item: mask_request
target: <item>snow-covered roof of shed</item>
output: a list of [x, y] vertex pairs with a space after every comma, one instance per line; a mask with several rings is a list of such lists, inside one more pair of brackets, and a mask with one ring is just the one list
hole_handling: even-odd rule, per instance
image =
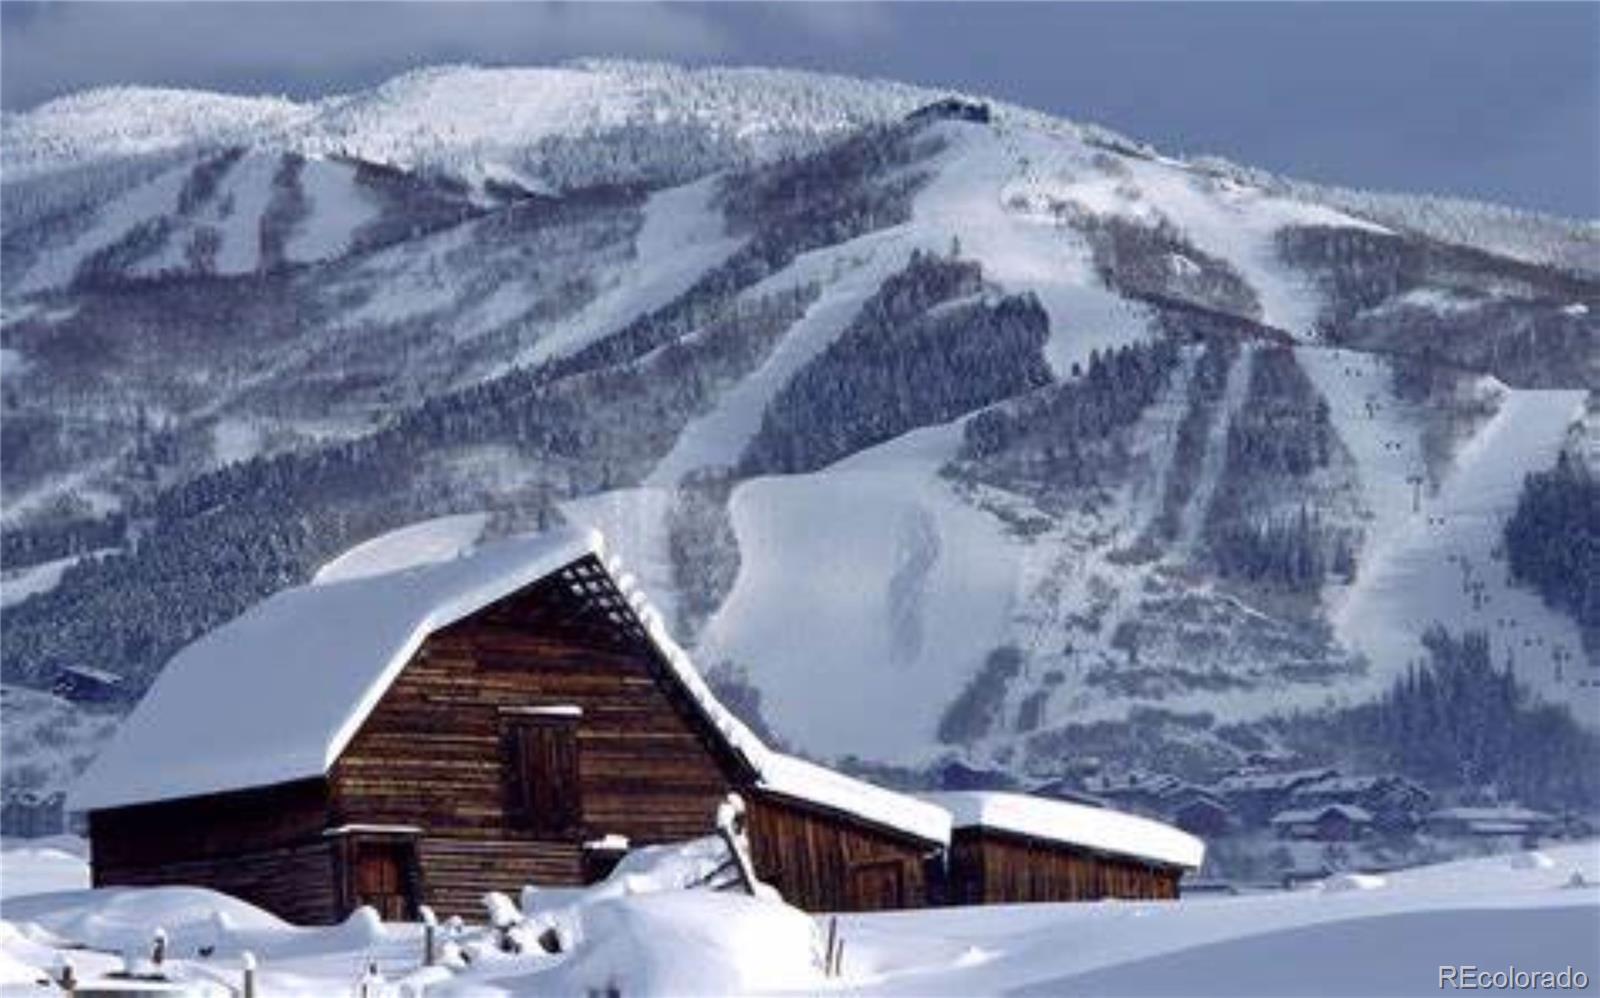
[[1065, 801], [1004, 792], [964, 791], [923, 794], [924, 799], [949, 811], [955, 827], [983, 827], [1149, 861], [1194, 869], [1202, 865], [1205, 845], [1200, 839], [1164, 823], [1110, 809], [1081, 805]]
[[70, 793], [72, 810], [100, 809], [257, 787], [324, 775], [428, 635], [590, 554], [600, 558], [678, 680], [728, 745], [751, 766], [763, 788], [831, 808], [935, 842], [948, 842], [949, 816], [920, 801], [773, 751], [719, 702], [655, 611], [595, 530], [571, 528], [477, 544], [485, 520], [468, 515], [414, 525], [358, 546], [325, 567], [311, 584], [279, 592], [183, 649], [170, 661], [141, 703]]
[[900, 828], [926, 840], [943, 844], [948, 842], [952, 825], [951, 813], [941, 806], [883, 788], [796, 757], [769, 751], [761, 769], [762, 786], [777, 794], [800, 799], [870, 819], [878, 823]]

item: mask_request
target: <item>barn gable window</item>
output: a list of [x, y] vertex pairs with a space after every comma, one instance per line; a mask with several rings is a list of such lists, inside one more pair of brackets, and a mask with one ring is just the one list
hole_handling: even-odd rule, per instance
[[504, 718], [509, 824], [538, 836], [567, 836], [580, 832], [582, 821], [577, 734], [581, 713], [576, 707], [550, 707], [507, 712]]

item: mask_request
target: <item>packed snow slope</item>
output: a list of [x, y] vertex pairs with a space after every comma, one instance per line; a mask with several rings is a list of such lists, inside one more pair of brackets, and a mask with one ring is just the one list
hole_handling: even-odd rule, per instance
[[[681, 640], [754, 724], [808, 754], [922, 765], [946, 754], [1045, 776], [1076, 754], [1146, 754], [1201, 767], [1229, 766], [1278, 714], [1368, 701], [1422, 657], [1425, 631], [1481, 632], [1531, 694], [1594, 722], [1600, 707], [1594, 623], [1509, 574], [1503, 533], [1527, 474], [1596, 455], [1596, 227], [1455, 202], [1330, 191], [1215, 161], [1180, 161], [1105, 129], [968, 97], [919, 113], [940, 91], [787, 71], [586, 62], [527, 69], [433, 68], [317, 103], [132, 89], [95, 91], [6, 116], [1, 372], [5, 626], [0, 641], [8, 703], [66, 716], [7, 743], [7, 786], [59, 787], [180, 648], [375, 535], [446, 516], [438, 551], [571, 521], [603, 527]], [[123, 677], [92, 695], [69, 677], [82, 665]], [[323, 577], [384, 569], [360, 548]]]
[[[1012, 994], [1405, 996], [1439, 993], [1439, 968], [1472, 965], [1487, 973], [1575, 971], [1595, 980], [1600, 909], [1600, 849], [1591, 841], [1534, 852], [1455, 862], [1378, 877], [1341, 876], [1297, 890], [1162, 902], [1113, 902], [945, 908], [839, 917], [837, 931], [845, 946], [837, 977], [822, 972], [824, 919], [807, 916], [779, 901], [677, 888], [679, 870], [695, 870], [701, 844], [635, 853], [612, 879], [585, 890], [537, 890], [523, 894], [523, 915], [533, 934], [552, 927], [564, 942], [562, 954], [495, 952], [488, 929], [468, 926], [448, 945], [447, 966], [422, 969], [420, 925], [380, 923], [365, 910], [338, 927], [298, 929], [221, 894], [185, 888], [83, 890], [66, 879], [52, 892], [7, 893], [0, 931], [0, 994], [34, 994], [38, 975], [66, 956], [81, 978], [93, 979], [120, 966], [119, 951], [144, 951], [158, 926], [170, 939], [166, 973], [222, 996], [238, 985], [243, 951], [259, 960], [258, 994], [268, 997], [346, 993], [375, 961], [387, 995], [425, 986], [428, 994], [488, 996], [595, 993], [609, 987], [631, 995], [739, 994], [984, 995]], [[34, 867], [52, 861], [42, 851], [6, 849], [0, 856], [4, 880], [51, 887]]]

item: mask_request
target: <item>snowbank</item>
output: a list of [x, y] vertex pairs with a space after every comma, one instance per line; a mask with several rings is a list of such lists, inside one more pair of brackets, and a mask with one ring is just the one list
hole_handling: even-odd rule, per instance
[[[468, 927], [449, 944], [474, 955], [471, 965], [422, 970], [419, 926], [374, 924], [369, 915], [331, 928], [297, 928], [214, 892], [174, 888], [82, 891], [7, 900], [0, 928], [0, 994], [38, 994], [34, 975], [65, 953], [84, 977], [97, 977], [118, 967], [117, 947], [147, 945], [156, 926], [167, 929], [173, 972], [191, 978], [237, 983], [242, 948], [262, 956], [263, 996], [348, 995], [369, 961], [377, 961], [393, 995], [425, 981], [428, 995], [582, 995], [617, 988], [625, 996], [736, 994], [986, 995], [990, 994], [1203, 995], [1437, 995], [1439, 965], [1559, 969], [1570, 964], [1596, 979], [1595, 943], [1600, 927], [1600, 843], [1550, 846], [1539, 863], [1496, 856], [1390, 873], [1380, 890], [1272, 892], [1160, 902], [1115, 902], [967, 907], [840, 916], [837, 933], [845, 944], [842, 977], [823, 979], [816, 967], [822, 924], [776, 901], [677, 888], [718, 858], [715, 839], [633, 853], [606, 883], [587, 890], [531, 892], [530, 922], [561, 914], [571, 945], [559, 954], [497, 952], [486, 929]], [[195, 946], [214, 940], [218, 947], [210, 958], [198, 958]], [[1576, 871], [1590, 886], [1566, 887]]]
[[87, 842], [74, 836], [62, 835], [33, 840], [22, 839], [6, 841], [0, 853], [0, 899], [8, 900], [25, 895], [87, 889], [90, 884], [90, 873], [87, 858]]
[[583, 945], [572, 958], [552, 970], [522, 981], [530, 994], [588, 994], [609, 986], [624, 995], [727, 995], [817, 988], [822, 982], [816, 959], [815, 924], [806, 914], [786, 905], [735, 894], [700, 892], [670, 892], [602, 901], [583, 909]]

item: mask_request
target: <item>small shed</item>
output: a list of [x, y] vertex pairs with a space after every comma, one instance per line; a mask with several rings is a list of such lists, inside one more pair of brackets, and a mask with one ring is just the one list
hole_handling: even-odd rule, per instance
[[189, 884], [224, 890], [298, 923], [332, 923], [364, 903], [390, 918], [411, 918], [424, 902], [443, 914], [473, 912], [486, 890], [515, 891], [524, 884], [573, 886], [599, 875], [615, 856], [589, 855], [609, 841], [643, 845], [696, 838], [711, 832], [717, 806], [732, 791], [744, 796], [755, 871], [801, 907], [819, 911], [912, 907], [926, 904], [951, 825], [943, 809], [772, 750], [720, 704], [595, 532], [566, 529], [480, 545], [459, 557], [348, 568], [273, 596], [180, 652], [72, 792], [71, 807], [88, 812], [95, 886]]
[[1238, 830], [1238, 820], [1225, 802], [1208, 793], [1194, 792], [1183, 797], [1170, 813], [1171, 822], [1182, 830], [1203, 838], [1212, 838], [1226, 836]]
[[955, 904], [1082, 901], [1109, 898], [1142, 899], [1173, 899], [1179, 896], [1179, 881], [1186, 872], [1200, 868], [1205, 846], [1199, 839], [1161, 822], [1113, 810], [1020, 794], [992, 792], [955, 792], [924, 795], [950, 812], [953, 824], [946, 876], [946, 901]]
[[1443, 836], [1491, 838], [1500, 837], [1515, 837], [1534, 839], [1549, 833], [1556, 824], [1556, 819], [1550, 814], [1513, 804], [1485, 806], [1462, 806], [1439, 809], [1428, 814], [1425, 823], [1429, 833]]
[[64, 830], [63, 793], [28, 790], [7, 790], [0, 808], [0, 834], [10, 837], [33, 838], [58, 834]]

